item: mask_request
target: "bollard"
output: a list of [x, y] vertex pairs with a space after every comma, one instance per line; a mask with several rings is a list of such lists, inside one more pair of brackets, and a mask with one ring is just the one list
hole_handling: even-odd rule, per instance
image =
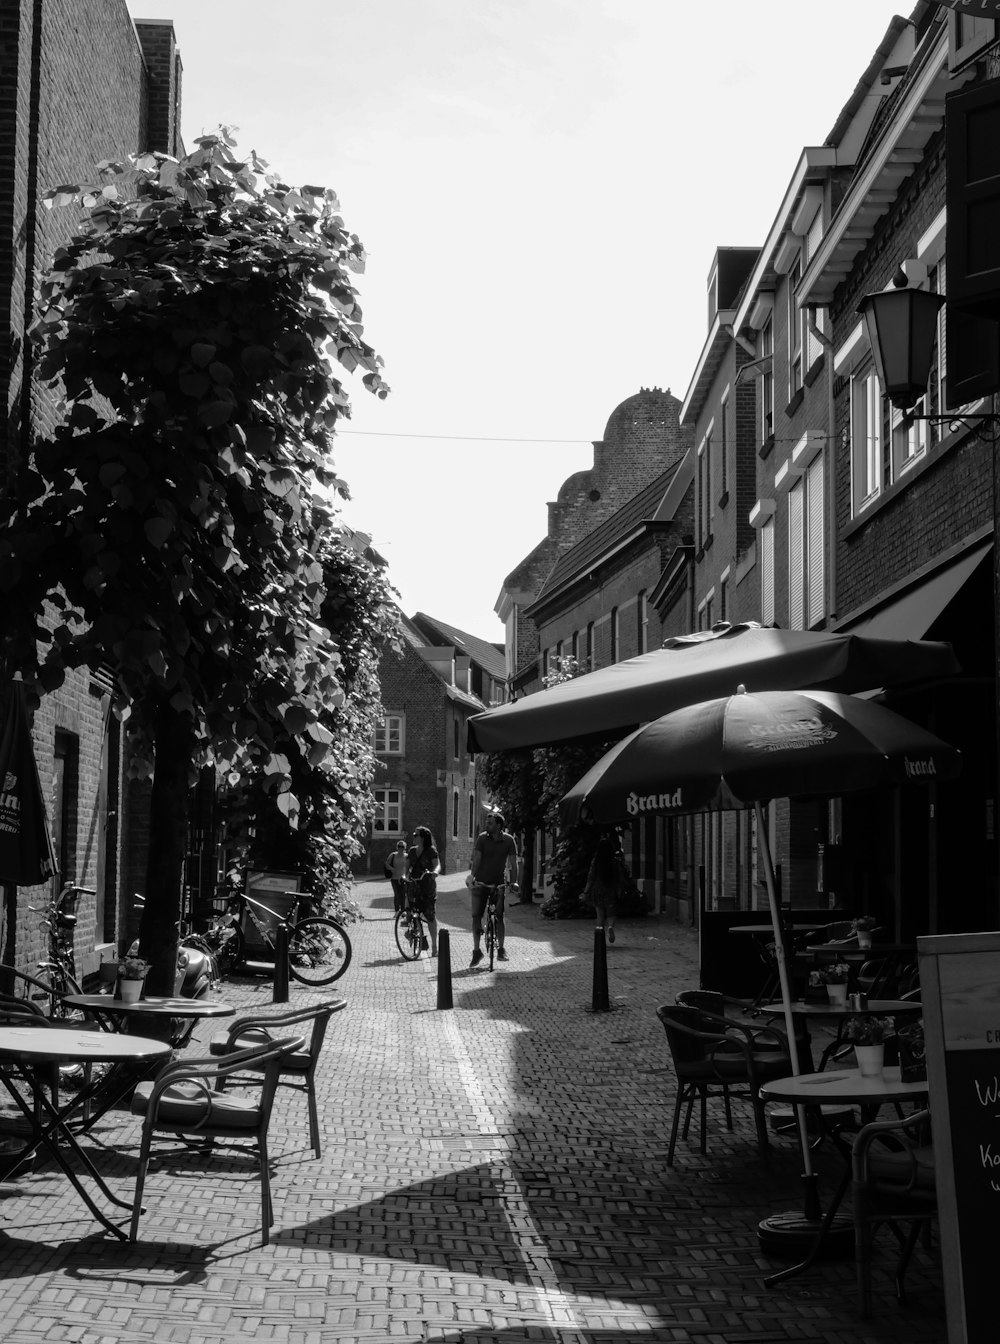
[[453, 1009], [453, 1003], [450, 960], [450, 936], [448, 930], [442, 929], [438, 935], [437, 996], [437, 1009]]
[[610, 1007], [607, 972], [607, 965], [605, 932], [603, 927], [595, 928], [593, 970], [592, 1012], [610, 1011]]
[[287, 1003], [289, 999], [288, 940], [288, 925], [283, 921], [279, 921], [275, 933], [275, 963], [272, 1002], [277, 1003]]

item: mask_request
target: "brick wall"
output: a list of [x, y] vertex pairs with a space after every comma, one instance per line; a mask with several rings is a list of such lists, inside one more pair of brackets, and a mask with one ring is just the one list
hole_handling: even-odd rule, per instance
[[[850, 461], [851, 412], [849, 378], [835, 384], [835, 442], [843, 447], [836, 457], [837, 581], [837, 614], [843, 616], [875, 597], [992, 519], [991, 468], [989, 447], [972, 436], [954, 441], [947, 452], [932, 455], [925, 467], [907, 474], [899, 489], [887, 491], [881, 503], [865, 512], [861, 523], [852, 527]], [[864, 294], [886, 287], [903, 258], [915, 256], [917, 241], [945, 205], [945, 172], [943, 140], [940, 134], [929, 143], [927, 152], [837, 295], [833, 311], [835, 343], [841, 344], [858, 323], [857, 306]]]
[[[96, 163], [149, 148], [147, 102], [149, 83], [141, 46], [123, 0], [8, 0], [0, 9], [0, 304], [11, 334], [0, 360], [5, 415], [0, 416], [0, 480], [5, 482], [33, 439], [52, 431], [58, 410], [52, 394], [34, 384], [31, 348], [25, 342], [25, 328], [31, 319], [39, 280], [57, 247], [78, 227], [79, 213], [71, 209], [48, 211], [41, 206], [41, 195], [58, 184], [93, 181]], [[122, 842], [119, 832], [120, 750], [113, 725], [106, 733], [106, 687], [84, 671], [69, 676], [60, 691], [46, 698], [34, 716], [33, 735], [42, 781], [52, 810], [57, 744], [66, 749], [68, 831], [63, 837], [63, 878], [100, 890], [97, 898], [84, 895], [78, 904], [77, 959], [82, 972], [94, 968], [107, 931], [115, 932], [121, 888]], [[45, 903], [45, 889], [20, 892], [14, 944], [3, 951], [27, 969], [46, 952], [47, 935], [26, 905]], [[161, 102], [169, 104], [163, 148], [176, 142], [180, 67]], [[165, 53], [173, 41], [170, 23], [157, 22], [155, 38]]]

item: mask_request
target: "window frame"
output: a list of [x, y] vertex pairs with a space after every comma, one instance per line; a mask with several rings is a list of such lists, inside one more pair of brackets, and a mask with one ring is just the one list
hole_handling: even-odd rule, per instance
[[[384, 712], [381, 722], [374, 728], [374, 750], [377, 755], [394, 756], [401, 756], [405, 754], [405, 713], [393, 712]], [[398, 744], [395, 748], [390, 745], [393, 737], [390, 727], [390, 721], [395, 721], [398, 725]], [[385, 744], [380, 746], [380, 739]]]
[[[393, 836], [398, 839], [403, 835], [403, 790], [394, 786], [385, 786], [372, 789], [375, 806], [375, 811], [372, 818], [372, 836]], [[391, 808], [395, 808], [396, 817], [398, 824], [395, 830], [387, 824], [390, 814]], [[390, 795], [395, 795], [395, 802], [391, 800]]]
[[760, 359], [763, 360], [770, 356], [771, 360], [770, 366], [763, 366], [759, 377], [760, 399], [760, 430], [762, 442], [767, 443], [774, 435], [774, 410], [775, 406], [773, 361], [774, 353], [773, 308], [767, 315], [761, 326], [759, 336]]

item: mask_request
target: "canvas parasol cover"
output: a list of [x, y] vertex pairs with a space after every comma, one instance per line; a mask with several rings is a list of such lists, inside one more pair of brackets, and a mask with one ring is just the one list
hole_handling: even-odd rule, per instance
[[58, 871], [28, 720], [23, 685], [19, 678], [10, 685], [0, 744], [0, 880], [23, 886], [39, 885]]
[[843, 692], [859, 692], [953, 675], [961, 670], [950, 644], [944, 642], [879, 638], [856, 633], [773, 629], [753, 624], [721, 625], [715, 629], [668, 640], [661, 649], [608, 666], [470, 718], [468, 740], [469, 750], [485, 752], [534, 747], [586, 738], [609, 738], [681, 707], [731, 693], [739, 682], [752, 691], [819, 688]]
[[665, 715], [631, 734], [605, 754], [559, 803], [563, 823], [589, 818], [607, 824], [627, 822], [645, 815], [670, 815], [745, 808], [757, 802], [786, 797], [833, 796], [883, 784], [930, 781], [955, 777], [962, 766], [959, 752], [923, 728], [876, 703], [830, 692], [773, 691], [756, 694], [744, 693], [690, 706]]

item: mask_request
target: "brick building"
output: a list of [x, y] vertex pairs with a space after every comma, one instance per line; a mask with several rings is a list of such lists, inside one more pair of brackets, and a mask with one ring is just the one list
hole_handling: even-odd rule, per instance
[[[797, 905], [870, 911], [899, 939], [921, 932], [995, 927], [997, 918], [995, 629], [998, 615], [992, 580], [996, 447], [995, 394], [1000, 388], [1000, 236], [992, 226], [976, 241], [975, 266], [967, 259], [976, 217], [961, 193], [963, 171], [980, 171], [976, 191], [991, 203], [1000, 195], [1000, 175], [990, 176], [1000, 98], [999, 22], [922, 0], [907, 18], [893, 18], [823, 144], [802, 149], [762, 247], [717, 250], [709, 276], [709, 328], [677, 421], [687, 440], [691, 535], [668, 555], [656, 581], [622, 563], [604, 600], [604, 623], [646, 598], [646, 636], [678, 634], [719, 621], [752, 619], [786, 628], [862, 629], [895, 637], [949, 639], [963, 667], [962, 677], [882, 695], [885, 701], [963, 749], [963, 778], [938, 790], [903, 790], [819, 803], [777, 803], [769, 811], [770, 842], [789, 898]], [[754, 909], [763, 902], [752, 818], [680, 819], [652, 843], [633, 837], [634, 868], [676, 913]], [[558, 606], [574, 557], [599, 552], [607, 520], [580, 509], [572, 520], [588, 533], [551, 533], [508, 579], [502, 598], [510, 645], [519, 641], [518, 686], [530, 690], [543, 672], [546, 651], [572, 640], [577, 614]], [[866, 294], [887, 288], [901, 276], [917, 287], [945, 295], [928, 392], [912, 413], [896, 411], [882, 394], [857, 306]], [[614, 639], [594, 642], [595, 661], [628, 657], [636, 648]]]
[[[576, 575], [574, 563], [560, 564], [567, 553], [615, 516], [683, 457], [689, 440], [678, 424], [679, 400], [667, 390], [644, 388], [620, 404], [609, 417], [602, 440], [595, 441], [593, 467], [570, 476], [561, 486], [556, 501], [549, 503], [547, 534], [504, 580], [495, 608], [506, 629], [507, 666], [517, 695], [537, 688], [560, 644], [567, 655], [574, 649], [594, 667], [610, 660], [607, 652], [612, 642], [612, 613], [616, 591], [624, 591], [616, 579], [604, 586], [610, 571], [599, 567]], [[532, 613], [532, 605], [545, 588], [551, 596], [554, 584], [561, 587], [567, 574], [572, 574], [572, 596], [562, 615], [552, 622], [545, 613], [555, 610], [551, 601]], [[632, 609], [632, 624], [637, 626], [637, 591], [628, 591], [624, 603]], [[629, 618], [621, 611], [620, 620], [628, 624]], [[591, 648], [586, 644], [590, 624]], [[642, 518], [652, 519], [648, 508]]]
[[468, 716], [506, 700], [505, 656], [499, 647], [419, 612], [414, 618], [401, 617], [401, 653], [388, 648], [382, 655], [379, 672], [385, 718], [376, 733], [376, 750], [381, 767], [374, 780], [376, 811], [366, 858], [368, 873], [380, 874], [387, 855], [401, 838], [409, 845], [414, 827], [423, 824], [432, 830], [446, 873], [469, 867], [473, 841], [482, 828], [483, 797], [476, 778], [475, 763], [466, 748]]
[[[11, 482], [35, 439], [54, 427], [56, 402], [35, 381], [31, 344], [26, 339], [40, 279], [54, 251], [79, 223], [73, 210], [48, 211], [41, 206], [44, 193], [56, 184], [92, 180], [97, 162], [149, 149], [172, 153], [178, 148], [181, 68], [170, 21], [131, 22], [124, 0], [13, 0], [0, 10], [0, 267], [0, 304], [11, 336], [0, 355], [0, 377], [5, 413], [0, 422], [0, 467], [5, 486]], [[61, 690], [46, 697], [34, 717], [33, 737], [60, 860], [61, 878], [97, 892], [80, 900], [76, 947], [80, 972], [92, 971], [119, 933], [124, 894], [134, 878], [125, 876], [123, 858], [130, 836], [122, 795], [121, 747], [105, 678], [82, 672], [69, 676]], [[18, 903], [7, 911], [2, 959], [29, 966], [45, 953], [47, 934], [26, 905], [44, 903], [46, 891], [5, 889], [5, 901]], [[133, 819], [135, 841], [141, 839], [141, 813]]]

